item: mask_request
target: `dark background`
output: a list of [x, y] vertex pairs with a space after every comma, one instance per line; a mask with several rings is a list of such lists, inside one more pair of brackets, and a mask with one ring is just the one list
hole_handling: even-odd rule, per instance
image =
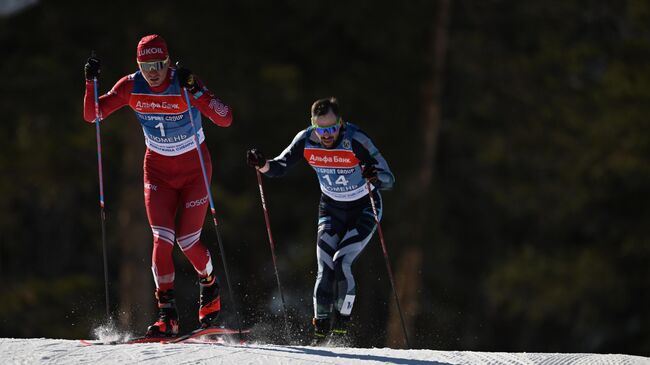
[[[416, 348], [493, 351], [562, 352], [617, 352], [650, 356], [650, 122], [650, 5], [648, 1], [471, 1], [467, 0], [407, 1], [256, 1], [115, 2], [48, 1], [0, 17], [0, 109], [2, 116], [0, 163], [0, 337], [88, 338], [106, 319], [99, 210], [95, 127], [82, 121], [83, 64], [93, 49], [102, 61], [99, 92], [106, 93], [121, 76], [136, 71], [135, 48], [140, 37], [156, 32], [167, 39], [171, 56], [195, 72], [211, 90], [234, 109], [234, 124], [225, 130], [203, 120], [214, 168], [212, 189], [237, 306], [244, 321], [270, 342], [283, 325], [270, 251], [254, 172], [245, 165], [245, 150], [254, 146], [275, 157], [308, 122], [311, 102], [332, 95], [339, 98], [344, 118], [362, 127], [381, 150], [398, 179], [394, 190], [383, 194], [385, 206], [383, 229], [412, 344]], [[155, 315], [150, 264], [151, 236], [142, 201], [143, 134], [132, 112], [126, 108], [108, 117], [102, 128], [111, 311], [120, 329], [142, 334]], [[296, 341], [307, 339], [315, 274], [315, 243], [318, 185], [313, 173], [304, 163], [283, 179], [265, 179], [279, 270]], [[403, 341], [379, 241], [375, 236], [355, 265], [358, 293], [354, 311], [357, 346], [403, 346]], [[198, 286], [190, 265], [177, 249], [177, 284], [182, 330], [196, 326]], [[211, 220], [207, 218], [202, 239], [209, 245], [225, 287], [219, 250]], [[234, 313], [231, 296], [224, 292], [225, 313]]]

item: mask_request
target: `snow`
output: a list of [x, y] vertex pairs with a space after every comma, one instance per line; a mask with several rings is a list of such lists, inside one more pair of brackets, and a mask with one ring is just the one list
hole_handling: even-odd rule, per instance
[[154, 343], [125, 345], [86, 345], [78, 340], [38, 339], [22, 339], [2, 338], [0, 342], [0, 363], [5, 364], [200, 364], [204, 363], [215, 364], [261, 365], [278, 364], [300, 365], [305, 364], [398, 364], [438, 365], [455, 364], [506, 364], [510, 365], [527, 364], [563, 365], [573, 364], [592, 365], [609, 364], [650, 365], [650, 358], [623, 354], [597, 354], [579, 353], [571, 354], [541, 353], [512, 353], [420, 350], [401, 350], [385, 348], [369, 348], [286, 346], [252, 343], [244, 345], [205, 343], [167, 344]]

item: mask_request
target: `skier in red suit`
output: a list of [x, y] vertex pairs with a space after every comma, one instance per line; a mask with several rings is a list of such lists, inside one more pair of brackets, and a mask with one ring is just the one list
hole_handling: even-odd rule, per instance
[[[105, 118], [117, 110], [127, 105], [133, 109], [142, 127], [147, 148], [144, 158], [144, 197], [147, 214], [153, 235], [152, 270], [156, 287], [155, 296], [158, 302], [159, 319], [147, 329], [147, 336], [173, 336], [178, 334], [178, 314], [176, 309], [174, 293], [174, 280], [175, 274], [172, 256], [173, 247], [176, 242], [196, 271], [199, 278], [200, 297], [199, 320], [202, 326], [214, 325], [220, 310], [219, 285], [213, 271], [213, 265], [210, 252], [200, 239], [203, 223], [209, 202], [194, 138], [192, 119], [197, 132], [208, 178], [211, 178], [211, 161], [201, 123], [201, 113], [219, 127], [228, 127], [232, 121], [232, 109], [216, 98], [187, 68], [171, 66], [166, 42], [160, 35], [148, 35], [141, 39], [137, 47], [137, 61], [139, 70], [120, 79], [108, 93], [99, 97], [99, 119]], [[85, 65], [86, 86], [84, 100], [84, 119], [89, 123], [95, 122], [94, 81], [100, 75], [100, 61], [95, 57], [90, 57]], [[190, 106], [186, 103], [183, 87], [190, 93]]]

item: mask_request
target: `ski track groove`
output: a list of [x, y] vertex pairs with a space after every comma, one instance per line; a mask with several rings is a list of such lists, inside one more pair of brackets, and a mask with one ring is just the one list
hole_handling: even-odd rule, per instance
[[[263, 355], [269, 357], [267, 356], [271, 356], [276, 362], [276, 364], [286, 364], [285, 359], [290, 359], [292, 364], [296, 365], [303, 364], [336, 364], [338, 363], [333, 361], [319, 360], [308, 360], [299, 357], [287, 355], [283, 355], [269, 354], [269, 349], [258, 349], [259, 351], [255, 352], [256, 348], [248, 348], [254, 351], [249, 351], [250, 353]], [[295, 353], [299, 353], [297, 350]]]
[[46, 343], [41, 345], [35, 344], [34, 345], [30, 344], [33, 350], [29, 352], [34, 354], [46, 352], [42, 350], [50, 347], [54, 347], [54, 350], [50, 352], [50, 355], [42, 355], [39, 357], [38, 355], [33, 359], [46, 364], [56, 364], [61, 360], [71, 356], [74, 358], [76, 353], [82, 350], [81, 348], [75, 348], [71, 350], [59, 349], [62, 345], [61, 343]]
[[241, 349], [229, 352], [225, 354], [216, 354], [208, 356], [201, 358], [193, 358], [193, 359], [180, 362], [177, 364], [187, 364], [206, 363], [215, 364], [217, 360], [219, 364], [223, 364], [224, 361], [228, 361], [224, 363], [234, 363], [228, 359], [231, 355], [245, 352], [245, 349]]

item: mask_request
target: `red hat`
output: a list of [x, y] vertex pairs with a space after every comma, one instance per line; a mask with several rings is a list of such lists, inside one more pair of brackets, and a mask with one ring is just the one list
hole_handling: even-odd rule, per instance
[[137, 48], [137, 60], [141, 62], [145, 61], [160, 60], [165, 60], [168, 56], [168, 52], [167, 45], [164, 39], [161, 36], [153, 34], [155, 35], [148, 35], [142, 38], [139, 42]]

